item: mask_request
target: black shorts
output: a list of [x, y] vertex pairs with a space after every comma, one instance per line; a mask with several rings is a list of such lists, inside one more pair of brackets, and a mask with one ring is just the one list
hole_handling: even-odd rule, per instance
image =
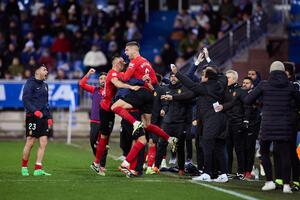
[[40, 119], [36, 117], [32, 116], [26, 116], [25, 126], [26, 128], [26, 137], [30, 136], [33, 137], [38, 138], [42, 136], [49, 136], [48, 121], [48, 120], [44, 118]]
[[153, 95], [151, 92], [144, 88], [142, 88], [137, 91], [130, 91], [130, 93], [129, 94], [125, 96], [124, 101], [130, 104], [135, 108], [140, 109], [138, 110], [142, 113], [140, 114], [152, 114], [153, 100]]
[[116, 114], [110, 111], [107, 111], [100, 107], [99, 111], [100, 113], [100, 128], [101, 134], [106, 135], [104, 136], [109, 136], [112, 132], [114, 124], [115, 115]]

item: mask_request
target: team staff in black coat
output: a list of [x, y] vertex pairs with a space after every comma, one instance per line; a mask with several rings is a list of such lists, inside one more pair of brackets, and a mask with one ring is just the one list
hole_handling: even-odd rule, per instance
[[[260, 116], [259, 104], [257, 101], [256, 103], [250, 106], [251, 105], [245, 105], [245, 109], [244, 130], [246, 135], [245, 156], [245, 179], [250, 180], [248, 179], [252, 179], [252, 177], [251, 173], [254, 163], [255, 151], [256, 141], [258, 137], [260, 126], [261, 117]], [[254, 86], [253, 81], [250, 77], [245, 77], [243, 80], [242, 84], [242, 88], [248, 92], [248, 93], [252, 90]]]
[[263, 190], [274, 190], [276, 187], [272, 177], [272, 166], [270, 158], [270, 146], [273, 141], [274, 143], [274, 153], [280, 157], [280, 162], [283, 181], [284, 184], [283, 189], [283, 193], [290, 193], [292, 192], [289, 184], [291, 171], [291, 154], [290, 150], [291, 142], [293, 139], [293, 120], [292, 116], [294, 112], [292, 106], [292, 101], [300, 102], [300, 96], [299, 92], [295, 90], [294, 86], [290, 83], [286, 74], [284, 66], [282, 62], [276, 61], [270, 65], [270, 74], [268, 80], [260, 82], [258, 86], [246, 97], [245, 101], [248, 105], [254, 103], [257, 98], [262, 97], [262, 117], [260, 133], [260, 143], [261, 147], [260, 152], [262, 156], [262, 161], [266, 175], [266, 182], [262, 189]]
[[201, 79], [201, 83], [196, 83], [183, 74], [179, 73], [175, 65], [171, 66], [172, 71], [181, 82], [185, 86], [190, 90], [194, 92], [196, 96], [199, 96], [199, 100], [198, 100], [200, 112], [201, 120], [203, 124], [202, 140], [202, 144], [204, 155], [204, 173], [198, 177], [194, 177], [193, 180], [200, 181], [211, 181], [212, 171], [213, 157], [215, 156], [220, 166], [221, 175], [214, 181], [218, 182], [227, 182], [228, 178], [226, 174], [227, 170], [226, 162], [225, 145], [225, 141], [227, 130], [227, 121], [225, 113], [215, 111], [213, 105], [215, 102], [223, 103], [224, 96], [227, 83], [227, 78], [223, 75], [219, 75], [215, 69], [208, 67], [202, 72]]
[[39, 139], [39, 147], [37, 152], [37, 156], [34, 173], [32, 174], [35, 176], [45, 175], [47, 176], [52, 175], [42, 170], [42, 162], [47, 144], [49, 131], [47, 130], [52, 126], [52, 122], [53, 123], [48, 104], [48, 85], [44, 81], [46, 80], [48, 72], [47, 67], [43, 65], [36, 68], [34, 77], [30, 78], [26, 83], [23, 90], [23, 95], [22, 99], [26, 113], [26, 143], [23, 150], [22, 161], [22, 169], [21, 171], [23, 176], [29, 176], [28, 167], [28, 162], [31, 150], [36, 140]]
[[[169, 133], [170, 135], [178, 138], [177, 149], [178, 165], [179, 171], [179, 175], [184, 175], [185, 153], [185, 148], [186, 127], [188, 119], [188, 114], [189, 109], [188, 108], [191, 101], [182, 101], [174, 99], [173, 101], [168, 101], [166, 105], [165, 103], [162, 108], [164, 110], [165, 114], [162, 125], [162, 129]], [[178, 80], [172, 72], [170, 75], [170, 85], [165, 89], [168, 94], [169, 98], [165, 98], [165, 95], [162, 95], [162, 99], [172, 100], [172, 95], [180, 94], [186, 90]], [[166, 153], [166, 148], [168, 144], [165, 140], [159, 140], [158, 147], [158, 151], [155, 166], [159, 167], [163, 157]], [[190, 92], [191, 96], [187, 98], [192, 99], [193, 94], [194, 93]]]
[[225, 95], [225, 101], [226, 101], [223, 105], [223, 110], [226, 114], [228, 118], [229, 128], [229, 133], [226, 141], [228, 157], [228, 173], [232, 173], [233, 152], [233, 148], [235, 149], [237, 160], [238, 168], [236, 177], [243, 180], [245, 171], [245, 151], [246, 135], [244, 129], [243, 131], [244, 126], [243, 125], [245, 118], [244, 104], [243, 100], [247, 94], [247, 92], [241, 88], [241, 87], [238, 83], [238, 73], [233, 70], [227, 70], [226, 74], [228, 81], [228, 86]]

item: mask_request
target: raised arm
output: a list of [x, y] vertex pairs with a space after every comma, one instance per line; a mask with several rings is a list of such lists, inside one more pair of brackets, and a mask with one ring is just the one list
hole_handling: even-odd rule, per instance
[[89, 78], [90, 75], [95, 73], [95, 71], [92, 67], [88, 72], [79, 82], [79, 86], [86, 91], [92, 93], [94, 93], [95, 89], [95, 86], [94, 86], [87, 84], [87, 82]]

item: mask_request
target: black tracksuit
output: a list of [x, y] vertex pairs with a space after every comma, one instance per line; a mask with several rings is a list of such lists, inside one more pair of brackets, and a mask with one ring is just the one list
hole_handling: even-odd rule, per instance
[[[175, 97], [172, 101], [166, 102], [164, 103], [162, 108], [166, 113], [163, 119], [162, 129], [167, 132], [171, 136], [178, 138], [177, 149], [178, 164], [179, 170], [184, 170], [185, 157], [185, 153], [184, 148], [186, 132], [185, 133], [188, 116], [188, 103], [191, 101], [184, 101], [178, 100], [177, 101]], [[160, 139], [158, 145], [158, 151], [155, 166], [159, 167], [163, 157], [166, 153], [166, 148], [168, 143], [164, 140]], [[166, 89], [166, 92], [171, 95], [177, 95], [182, 93], [187, 90], [179, 82], [174, 85], [170, 84]]]
[[222, 104], [224, 99], [225, 91], [227, 84], [227, 78], [223, 75], [219, 75], [216, 80], [209, 80], [203, 83], [196, 83], [187, 77], [180, 73], [177, 73], [176, 76], [181, 82], [185, 86], [195, 94], [198, 98], [197, 104], [199, 108], [200, 119], [202, 122], [202, 129], [201, 144], [203, 148], [204, 158], [204, 172], [212, 176], [213, 164], [213, 159], [214, 155], [218, 163], [222, 174], [227, 172], [225, 148], [225, 140], [227, 133], [227, 118], [225, 114], [221, 112], [215, 112], [213, 107], [213, 103], [218, 102]]
[[245, 155], [246, 133], [244, 130], [243, 122], [245, 118], [244, 101], [245, 96], [247, 95], [247, 91], [243, 90], [236, 82], [235, 84], [228, 86], [225, 96], [225, 101], [226, 101], [223, 105], [223, 109], [226, 114], [228, 118], [229, 128], [229, 134], [226, 141], [228, 157], [228, 172], [232, 174], [233, 151], [234, 147], [237, 157], [238, 165], [238, 173], [243, 174], [245, 171]]

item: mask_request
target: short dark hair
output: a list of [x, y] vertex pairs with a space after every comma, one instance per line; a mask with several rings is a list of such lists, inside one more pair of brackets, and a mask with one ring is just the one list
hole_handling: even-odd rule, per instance
[[285, 68], [285, 72], [286, 71], [291, 75], [289, 76], [294, 76], [295, 74], [295, 64], [292, 62], [284, 61], [286, 62], [283, 62]]
[[210, 80], [217, 80], [218, 74], [217, 73], [214, 69], [210, 68], [206, 68], [205, 71], [205, 77], [209, 78], [207, 79]]
[[135, 46], [139, 48], [140, 48], [140, 46], [138, 42], [136, 41], [131, 41], [127, 43], [126, 42], [126, 47], [129, 46]]
[[104, 75], [107, 76], [107, 73], [105, 72], [100, 72], [99, 77]]
[[250, 80], [250, 81], [253, 85], [253, 79], [250, 77], [244, 77], [243, 80]]

